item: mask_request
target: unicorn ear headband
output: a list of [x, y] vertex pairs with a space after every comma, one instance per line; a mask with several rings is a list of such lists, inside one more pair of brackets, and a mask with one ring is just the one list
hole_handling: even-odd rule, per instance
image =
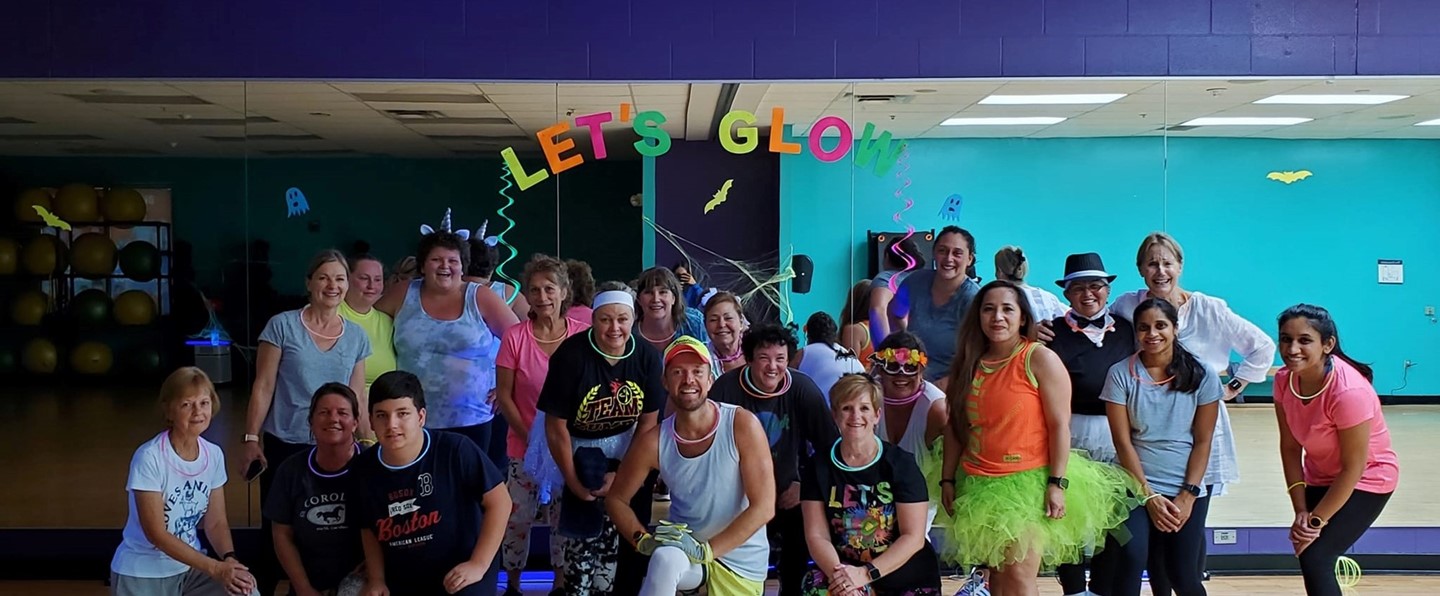
[[488, 218], [477, 231], [474, 237], [480, 239], [482, 239], [485, 244], [490, 247], [495, 247], [498, 243], [498, 236], [487, 236], [485, 235], [488, 225]]
[[[452, 232], [451, 208], [447, 208], [444, 217], [441, 222], [439, 232]], [[438, 231], [427, 224], [423, 224], [420, 228], [422, 235], [429, 235]], [[463, 240], [469, 240], [470, 236], [470, 230], [462, 229], [453, 232]], [[482, 226], [482, 236], [484, 229]]]

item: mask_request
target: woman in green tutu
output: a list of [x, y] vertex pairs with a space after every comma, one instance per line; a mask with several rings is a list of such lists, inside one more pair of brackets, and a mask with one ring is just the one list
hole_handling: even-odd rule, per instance
[[983, 287], [962, 320], [947, 395], [950, 418], [945, 435], [941, 493], [946, 512], [944, 558], [956, 563], [991, 567], [991, 591], [996, 596], [1038, 595], [1036, 580], [1039, 570], [1082, 560], [1087, 545], [1095, 544], [1129, 517], [1130, 492], [1139, 488], [1121, 468], [1094, 462], [1070, 451], [1069, 423], [1071, 390], [1068, 373], [1057, 355], [1034, 340], [1035, 320], [1021, 290], [1011, 282], [995, 281]]

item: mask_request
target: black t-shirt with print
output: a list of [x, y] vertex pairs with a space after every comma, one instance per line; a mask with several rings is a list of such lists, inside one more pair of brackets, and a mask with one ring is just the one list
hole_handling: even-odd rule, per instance
[[[929, 497], [924, 478], [912, 454], [892, 444], [884, 443], [880, 459], [868, 468], [854, 472], [842, 470], [832, 462], [830, 445], [820, 449], [805, 463], [802, 473], [801, 501], [817, 501], [823, 504], [832, 540], [842, 563], [862, 566], [883, 554], [900, 535], [897, 503], [928, 503]], [[928, 540], [904, 565], [874, 583], [876, 590], [903, 592], [902, 588], [911, 589], [929, 586], [939, 590], [939, 568], [937, 556]]]
[[591, 346], [589, 332], [577, 334], [565, 340], [551, 357], [548, 372], [536, 406], [548, 416], [564, 419], [572, 436], [595, 439], [617, 435], [634, 426], [642, 414], [658, 411], [667, 394], [663, 384], [663, 366], [660, 352], [647, 342], [632, 339], [633, 353], [612, 365]]
[[748, 370], [748, 366], [729, 371], [715, 381], [709, 393], [709, 398], [717, 402], [737, 405], [755, 414], [766, 432], [773, 460], [777, 491], [782, 493], [799, 480], [799, 465], [810, 452], [829, 448], [838, 437], [838, 431], [823, 394], [811, 378], [795, 369], [788, 369], [793, 381], [787, 393], [771, 398], [754, 397], [742, 387], [741, 375]]
[[[389, 468], [380, 461], [381, 448], [377, 446], [362, 453], [353, 465], [360, 516], [356, 521], [374, 532], [383, 552], [386, 584], [393, 596], [445, 594], [443, 578], [453, 568], [471, 557], [478, 538], [483, 513], [481, 506], [483, 495], [503, 482], [503, 477], [475, 443], [462, 435], [431, 429], [420, 459], [399, 470]], [[480, 586], [477, 582], [459, 594], [471, 594]]]
[[313, 460], [312, 451], [308, 450], [293, 455], [284, 461], [277, 470], [273, 483], [265, 498], [263, 514], [273, 522], [290, 526], [309, 582], [318, 592], [334, 589], [347, 574], [356, 569], [363, 560], [356, 509], [353, 505], [353, 492], [347, 492], [353, 483], [350, 469], [358, 456], [347, 465], [346, 469], [320, 476], [310, 470]]

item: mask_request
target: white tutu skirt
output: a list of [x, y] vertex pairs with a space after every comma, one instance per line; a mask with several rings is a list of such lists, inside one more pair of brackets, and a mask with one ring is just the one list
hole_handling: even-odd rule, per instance
[[564, 478], [553, 458], [548, 446], [545, 427], [545, 412], [538, 412], [528, 435], [529, 439], [523, 463], [523, 470], [536, 482], [538, 503], [547, 504], [558, 497], [564, 486]]
[[1086, 453], [1087, 457], [1093, 461], [1103, 463], [1117, 463], [1117, 455], [1107, 416], [1103, 415], [1092, 415], [1072, 414], [1070, 423], [1071, 439], [1071, 447]]

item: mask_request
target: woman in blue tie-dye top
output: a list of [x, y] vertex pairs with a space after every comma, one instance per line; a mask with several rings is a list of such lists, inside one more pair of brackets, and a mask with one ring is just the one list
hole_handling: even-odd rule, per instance
[[[419, 277], [385, 295], [374, 307], [395, 317], [394, 344], [398, 369], [413, 373], [420, 379], [427, 393], [427, 428], [454, 431], [469, 437], [483, 450], [490, 447], [491, 422], [495, 417], [494, 395], [496, 384], [494, 356], [499, 339], [509, 327], [517, 323], [517, 318], [501, 297], [478, 284], [465, 282], [462, 278], [469, 256], [466, 234], [451, 233], [444, 224], [438, 231], [425, 226], [416, 253]], [[499, 462], [506, 456], [502, 450], [497, 454], [486, 453]]]

